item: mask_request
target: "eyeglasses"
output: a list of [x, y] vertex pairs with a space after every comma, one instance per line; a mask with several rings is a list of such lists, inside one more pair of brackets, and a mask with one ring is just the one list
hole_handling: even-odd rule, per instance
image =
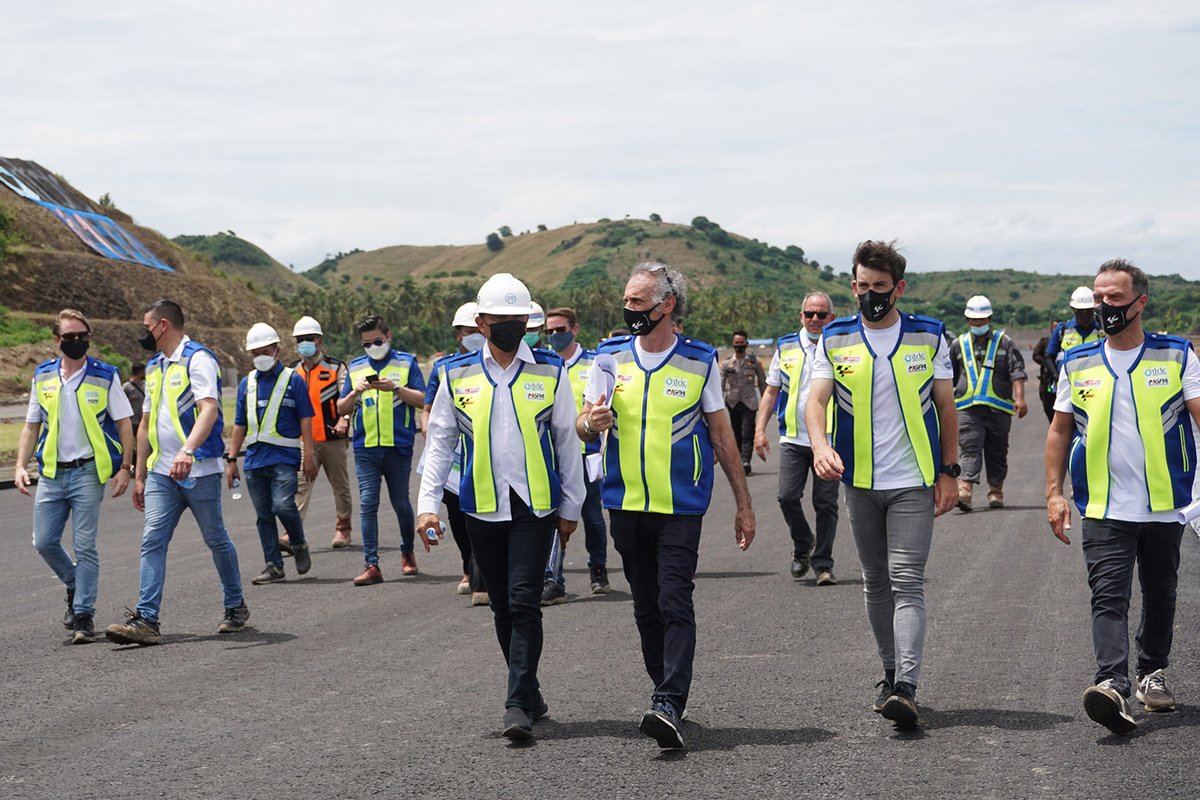
[[570, 331], [570, 327], [566, 326], [561, 326], [553, 328], [547, 328], [547, 333], [549, 334], [562, 333]]
[[373, 346], [377, 347], [386, 344], [387, 340], [381, 338], [377, 338], [372, 341], [366, 341], [362, 342], [362, 347], [365, 349]]
[[815, 318], [820, 320], [824, 320], [829, 316], [830, 312], [826, 311], [802, 311], [804, 318], [809, 319]]
[[90, 341], [90, 332], [69, 332], [60, 334], [60, 338], [64, 341], [68, 342], [79, 341]]
[[297, 342], [316, 342], [320, 337], [317, 335], [302, 335], [300, 336], [296, 336], [295, 338]]

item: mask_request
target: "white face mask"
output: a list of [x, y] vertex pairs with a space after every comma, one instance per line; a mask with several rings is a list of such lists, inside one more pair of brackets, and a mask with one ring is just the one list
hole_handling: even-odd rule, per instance
[[370, 358], [377, 360], [382, 360], [388, 353], [390, 349], [389, 343], [384, 343], [376, 346], [374, 345], [365, 349], [365, 351]]
[[274, 366], [276, 360], [274, 356], [264, 355], [254, 356], [253, 363], [255, 368], [261, 372], [269, 372]]

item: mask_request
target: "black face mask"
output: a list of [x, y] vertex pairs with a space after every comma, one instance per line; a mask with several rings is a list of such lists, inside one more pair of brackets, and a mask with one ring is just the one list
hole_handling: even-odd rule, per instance
[[623, 311], [624, 320], [632, 335], [637, 336], [643, 336], [650, 333], [665, 317], [665, 314], [657, 319], [651, 319], [648, 312], [624, 308]]
[[863, 317], [870, 322], [879, 322], [887, 316], [893, 306], [891, 299], [896, 287], [886, 293], [870, 290], [857, 296]]
[[158, 350], [157, 341], [153, 334], [151, 329], [147, 328], [139, 338], [138, 342], [141, 347], [147, 351], [154, 352]]
[[526, 331], [526, 322], [522, 320], [509, 320], [490, 324], [489, 338], [492, 344], [504, 353], [511, 353], [517, 351]]
[[744, 353], [748, 347], [746, 345], [734, 345], [733, 349], [737, 353]]
[[1127, 317], [1128, 310], [1140, 299], [1140, 295], [1129, 303], [1123, 306], [1115, 306], [1104, 302], [1100, 303], [1099, 310], [1101, 325], [1105, 334], [1109, 336], [1118, 334], [1126, 328], [1132, 320]]
[[83, 358], [88, 351], [90, 342], [86, 340], [80, 341], [69, 341], [63, 340], [59, 346], [64, 355], [73, 360], [77, 360]]

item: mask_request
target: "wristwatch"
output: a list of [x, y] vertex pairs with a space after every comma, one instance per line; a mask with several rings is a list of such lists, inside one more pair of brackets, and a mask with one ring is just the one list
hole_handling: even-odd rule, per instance
[[185, 445], [180, 450], [186, 455], [194, 458], [195, 451], [194, 448], [189, 447]]
[[949, 463], [941, 465], [940, 474], [944, 474], [956, 479], [961, 475], [961, 466], [957, 463]]

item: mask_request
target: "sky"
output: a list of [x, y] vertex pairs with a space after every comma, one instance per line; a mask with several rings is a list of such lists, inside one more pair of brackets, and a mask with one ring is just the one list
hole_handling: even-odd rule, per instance
[[436, 3], [173, 0], [169, 3], [18, 4], [3, 14], [1, 156], [36, 160], [94, 198], [109, 192], [118, 206], [167, 236], [233, 231], [301, 270], [338, 251], [402, 244], [475, 244], [503, 224], [517, 231], [627, 215], [686, 223], [701, 214], [736, 233], [783, 247], [798, 244], [812, 258], [845, 270], [857, 241], [898, 238], [913, 270], [1003, 267], [1084, 274], [1111, 257], [1129, 258], [1149, 271], [1200, 279], [1195, 235], [1200, 223], [1200, 8], [1193, 0], [1153, 2], [803, 2], [475, 2]]

